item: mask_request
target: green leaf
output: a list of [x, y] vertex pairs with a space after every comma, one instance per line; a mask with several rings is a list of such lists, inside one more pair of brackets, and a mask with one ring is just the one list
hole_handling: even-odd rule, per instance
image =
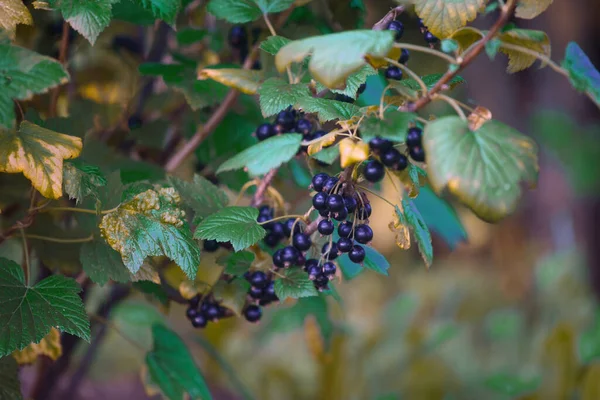
[[166, 22], [170, 25], [175, 25], [177, 15], [181, 6], [181, 0], [138, 0], [146, 10], [151, 11], [155, 17], [155, 18], [164, 20]]
[[384, 115], [384, 119], [382, 120], [375, 116], [365, 118], [361, 124], [361, 136], [365, 142], [368, 142], [375, 137], [379, 136], [388, 139], [392, 141], [401, 143], [405, 142], [408, 128], [410, 123], [416, 121], [416, 115], [413, 113], [401, 112], [390, 108]]
[[578, 339], [578, 352], [580, 360], [584, 364], [590, 363], [600, 358], [600, 312], [596, 310], [596, 316], [592, 325], [581, 333]]
[[532, 19], [536, 17], [542, 13], [552, 4], [553, 0], [519, 0], [515, 13], [516, 17], [526, 19]]
[[426, 186], [421, 188], [418, 196], [413, 201], [415, 205], [421, 213], [423, 219], [429, 228], [431, 230], [439, 235], [451, 249], [455, 249], [458, 244], [467, 240], [467, 233], [456, 213], [448, 203], [439, 197], [432, 191], [430, 187]]
[[533, 186], [537, 179], [538, 168], [537, 161], [537, 147], [534, 142], [514, 129], [495, 120], [488, 121], [476, 131], [471, 131], [466, 121], [454, 116], [440, 118], [426, 125], [423, 141], [427, 157], [428, 176], [434, 189], [439, 193], [446, 187], [481, 218], [489, 222], [496, 222], [514, 210], [521, 194], [520, 182], [524, 181]]
[[391, 31], [357, 30], [312, 37], [291, 42], [282, 48], [277, 54], [275, 60], [277, 69], [281, 72], [288, 66], [294, 62], [301, 62], [310, 54], [309, 71], [315, 79], [326, 87], [332, 89], [343, 89], [347, 78], [367, 64], [367, 58], [380, 59], [386, 57], [393, 47], [394, 41], [394, 35]]
[[272, 137], [257, 144], [243, 151], [225, 162], [218, 168], [217, 173], [246, 168], [250, 175], [256, 176], [265, 174], [271, 170], [292, 159], [296, 154], [300, 146], [302, 139], [302, 135], [298, 134], [285, 134]]
[[67, 82], [69, 78], [68, 73], [59, 62], [52, 58], [43, 56], [22, 47], [14, 46], [9, 43], [0, 43], [0, 81], [3, 89], [0, 93], [0, 125], [9, 128], [13, 127], [15, 120], [14, 105], [13, 100], [29, 100], [36, 94], [45, 93], [51, 88]]
[[78, 160], [65, 163], [63, 167], [63, 182], [64, 190], [70, 199], [75, 199], [78, 205], [85, 197], [90, 196], [97, 198], [98, 194], [98, 188], [106, 185], [106, 179], [98, 167], [84, 163]]
[[[404, 220], [413, 231], [415, 237], [418, 245], [419, 251], [427, 267], [431, 266], [433, 259], [433, 249], [429, 230], [419, 211], [413, 201], [405, 197], [402, 199], [403, 213]], [[396, 212], [401, 221], [402, 219], [402, 211], [396, 206]]]
[[104, 215], [100, 227], [102, 235], [110, 246], [121, 254], [124, 263], [129, 270], [135, 274], [148, 256], [166, 256], [175, 262], [191, 279], [195, 277], [200, 260], [200, 250], [198, 244], [193, 240], [191, 232], [184, 218], [185, 214], [179, 207], [180, 197], [173, 188], [161, 188], [156, 190], [150, 189], [136, 195], [130, 200], [120, 205], [116, 210]]
[[496, 55], [501, 48], [502, 42], [497, 38], [492, 38], [491, 40], [486, 43], [485, 44], [485, 51], [488, 56], [491, 60], [494, 60]]
[[[376, 70], [370, 65], [364, 65], [361, 69], [354, 73], [348, 76], [346, 83], [346, 87], [343, 89], [330, 89], [334, 93], [341, 94], [355, 99], [358, 95], [358, 90], [361, 85], [364, 84], [369, 76], [377, 74], [377, 70]], [[317, 92], [320, 92], [327, 89], [327, 88], [318, 82], [317, 81], [316, 86]]]
[[353, 263], [349, 258], [347, 254], [342, 254], [338, 259], [338, 265], [341, 270], [345, 280], [350, 280], [356, 277], [361, 273], [366, 270], [359, 264]]
[[312, 97], [308, 85], [302, 83], [296, 84], [289, 84], [279, 78], [270, 78], [264, 82], [258, 90], [261, 110], [264, 117], [268, 117], [276, 114], [290, 106], [294, 106], [300, 99], [305, 98]]
[[564, 61], [562, 62], [562, 66], [569, 74], [569, 79], [572, 85], [577, 90], [589, 94], [595, 103], [600, 107], [600, 73], [577, 43], [571, 41], [567, 47]]
[[229, 202], [227, 195], [220, 189], [205, 178], [199, 175], [195, 174], [192, 182], [187, 182], [172, 176], [168, 177], [168, 181], [177, 191], [181, 197], [184, 204], [185, 204], [194, 210], [195, 220], [199, 221], [208, 216], [227, 206]]
[[111, 280], [117, 282], [129, 282], [131, 278], [130, 274], [123, 262], [119, 253], [109, 246], [103, 241], [99, 240], [95, 240], [83, 244], [80, 250], [80, 261], [84, 271], [89, 278], [94, 282], [102, 286]]
[[348, 120], [360, 113], [360, 108], [356, 105], [345, 102], [319, 98], [310, 97], [300, 98], [295, 107], [300, 109], [306, 113], [316, 113], [320, 122], [325, 122], [333, 120]]
[[292, 298], [297, 298], [317, 296], [318, 292], [313, 282], [309, 278], [306, 272], [299, 268], [290, 268], [288, 269], [284, 269], [279, 273], [283, 276], [274, 281], [274, 287], [277, 297], [282, 301], [289, 297]]
[[14, 262], [6, 259], [0, 259], [0, 358], [8, 355], [15, 350], [21, 350], [33, 342], [39, 343], [54, 326], [61, 331], [75, 335], [87, 341], [90, 341], [90, 327], [82, 300], [78, 295], [81, 289], [75, 280], [58, 275], [53, 275], [44, 279], [33, 286], [26, 285], [22, 268]]
[[215, 285], [213, 289], [213, 295], [220, 305], [229, 309], [234, 312], [238, 316], [242, 317], [242, 312], [245, 305], [250, 286], [248, 282], [244, 280], [237, 279], [230, 282], [227, 282], [223, 280], [219, 280]]
[[510, 374], [504, 373], [497, 373], [485, 379], [485, 386], [497, 393], [512, 397], [523, 395], [529, 392], [533, 392], [540, 384], [540, 380], [537, 378], [524, 378]]
[[[411, 78], [407, 78], [399, 81], [395, 80], [390, 80], [389, 83], [390, 87], [398, 91], [400, 95], [407, 93], [414, 97], [416, 97], [421, 90], [421, 87], [417, 81]], [[438, 81], [442, 78], [444, 74], [439, 73], [437, 74], [433, 74], [420, 77], [425, 84], [428, 90], [432, 89]], [[454, 76], [447, 84], [450, 90], [461, 85], [466, 81], [460, 76]]]
[[217, 18], [224, 19], [232, 23], [244, 23], [256, 20], [264, 14], [281, 12], [287, 9], [293, 4], [294, 0], [211, 0], [206, 9]]
[[333, 145], [328, 147], [324, 148], [320, 151], [310, 156], [311, 157], [317, 160], [325, 163], [329, 165], [333, 164], [333, 163], [339, 156], [339, 145]]
[[186, 71], [186, 66], [181, 64], [167, 64], [156, 62], [147, 62], [139, 65], [138, 70], [141, 75], [148, 76], [162, 76], [165, 78], [174, 78], [180, 75]]
[[[523, 29], [512, 29], [502, 33], [497, 37], [501, 42], [518, 46], [523, 47], [549, 57], [551, 53], [550, 41], [546, 33], [542, 31]], [[512, 73], [520, 71], [530, 67], [534, 64], [537, 58], [528, 54], [510, 49], [503, 48], [500, 44], [500, 51], [508, 55], [509, 60], [507, 72]]]
[[367, 268], [383, 275], [387, 276], [390, 265], [386, 258], [376, 250], [369, 246], [362, 246], [365, 250], [366, 256], [363, 265]]
[[241, 276], [247, 271], [248, 271], [253, 262], [255, 258], [255, 254], [249, 251], [238, 251], [240, 252], [233, 253], [229, 255], [224, 259], [218, 260], [219, 264], [226, 266], [223, 273], [236, 276]]
[[478, 12], [483, 10], [486, 0], [415, 0], [415, 11], [419, 17], [423, 19], [423, 24], [436, 36], [442, 39], [448, 37], [457, 30], [476, 18]]
[[208, 31], [204, 29], [185, 28], [178, 31], [176, 35], [177, 41], [179, 44], [184, 46], [192, 44], [202, 40], [208, 33]]
[[140, 0], [120, 0], [119, 2], [113, 5], [112, 9], [113, 19], [116, 19], [128, 22], [133, 24], [147, 26], [151, 26], [155, 23], [156, 19], [152, 12], [143, 7], [139, 1]]
[[310, 172], [296, 159], [292, 159], [288, 164], [292, 174], [294, 180], [299, 187], [303, 188], [307, 188], [311, 183], [312, 176]]
[[161, 390], [165, 396], [171, 400], [182, 400], [186, 393], [193, 399], [211, 400], [212, 398], [205, 380], [195, 363], [185, 344], [177, 334], [164, 326], [156, 323], [152, 328], [152, 332], [154, 340], [154, 348], [146, 355], [146, 362], [151, 379]]
[[260, 49], [274, 56], [280, 49], [291, 41], [290, 39], [280, 36], [270, 36], [260, 44]]
[[97, 0], [93, 1], [85, 0], [49, 0], [49, 5], [53, 8], [60, 11], [67, 22], [93, 45], [99, 35], [110, 23], [112, 15], [112, 5], [119, 0]]
[[441, 48], [443, 52], [447, 53], [452, 54], [458, 51], [459, 47], [459, 46], [458, 42], [452, 39], [445, 39], [441, 41]]
[[19, 379], [19, 368], [16, 360], [12, 357], [2, 357], [0, 360], [0, 398], [4, 400], [21, 400], [23, 399], [21, 391], [21, 387]]
[[266, 234], [264, 228], [258, 224], [257, 220], [258, 216], [258, 209], [251, 207], [230, 206], [222, 209], [204, 219], [197, 228], [194, 237], [202, 239], [216, 240], [222, 242], [231, 242], [236, 252], [245, 249], [261, 240]]

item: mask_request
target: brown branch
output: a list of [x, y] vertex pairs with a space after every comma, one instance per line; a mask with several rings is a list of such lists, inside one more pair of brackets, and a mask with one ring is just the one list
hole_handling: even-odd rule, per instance
[[463, 70], [484, 50], [487, 43], [491, 41], [508, 22], [515, 10], [517, 5], [517, 0], [509, 0], [502, 9], [501, 14], [498, 19], [490, 29], [488, 33], [466, 54], [459, 60], [458, 67], [454, 70], [447, 71], [442, 77], [423, 97], [419, 98], [416, 102], [407, 104], [400, 110], [413, 112], [419, 110], [429, 103], [435, 98], [436, 94], [448, 87], [448, 83]]
[[387, 13], [383, 18], [373, 25], [372, 30], [385, 30], [391, 21], [395, 20], [396, 17], [404, 11], [404, 6], [401, 5], [394, 8]]
[[[63, 21], [63, 26], [61, 39], [59, 51], [59, 61], [63, 66], [66, 64], [69, 44], [69, 36], [70, 26], [67, 21]], [[55, 88], [52, 92], [50, 104], [49, 109], [49, 113], [50, 117], [55, 117], [57, 112], [58, 99], [60, 92], [60, 86]]]
[[251, 202], [252, 207], [256, 207], [263, 202], [264, 194], [265, 192], [272, 182], [278, 171], [278, 168], [274, 168], [267, 173], [261, 180], [257, 187], [256, 191]]

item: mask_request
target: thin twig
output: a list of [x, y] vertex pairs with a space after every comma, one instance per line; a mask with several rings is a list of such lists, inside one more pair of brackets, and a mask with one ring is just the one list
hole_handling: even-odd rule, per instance
[[466, 121], [467, 119], [466, 115], [460, 107], [458, 103], [452, 98], [443, 94], [439, 93], [434, 96], [434, 100], [438, 99], [444, 101], [450, 105], [456, 112], [462, 120]]
[[66, 244], [77, 243], [83, 243], [91, 241], [95, 238], [92, 234], [87, 237], [83, 238], [63, 239], [51, 237], [32, 234], [25, 234], [24, 238], [25, 237], [30, 239], [46, 241], [56, 243]]
[[391, 64], [399, 68], [403, 71], [407, 73], [410, 77], [418, 83], [423, 93], [426, 93], [428, 89], [426, 85], [419, 75], [416, 74], [416, 73], [406, 66], [395, 60], [387, 58], [385, 58], [386, 61]]
[[26, 284], [29, 285], [30, 283], [29, 279], [30, 275], [30, 267], [29, 248], [27, 238], [22, 227], [20, 227], [19, 230], [22, 238], [23, 244], [24, 259], [25, 265], [24, 271], [25, 279]]
[[389, 11], [386, 15], [373, 25], [372, 29], [375, 30], [385, 30], [390, 23], [392, 21], [396, 19], [397, 15], [401, 14], [404, 10], [404, 6], [400, 5], [401, 6], [397, 6]]
[[253, 207], [257, 207], [259, 205], [263, 202], [264, 195], [267, 189], [270, 185], [278, 172], [277, 168], [271, 170], [262, 178], [257, 186], [257, 188], [252, 200], [251, 204]]
[[415, 51], [430, 54], [443, 59], [447, 61], [451, 64], [454, 64], [458, 61], [451, 56], [445, 53], [438, 50], [423, 46], [411, 44], [401, 42], [396, 44], [395, 42], [394, 47], [402, 49], [412, 50]]
[[[63, 26], [61, 39], [59, 53], [59, 62], [64, 66], [66, 65], [69, 43], [69, 36], [70, 26], [66, 20], [63, 22]], [[60, 86], [57, 86], [52, 92], [49, 109], [49, 113], [50, 117], [55, 117], [57, 113], [57, 109], [58, 99], [60, 92]]]

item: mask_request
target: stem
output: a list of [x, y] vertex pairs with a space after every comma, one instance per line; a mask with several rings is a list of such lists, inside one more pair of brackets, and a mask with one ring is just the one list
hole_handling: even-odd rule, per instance
[[[455, 71], [448, 70], [436, 84], [422, 97], [414, 103], [410, 104], [405, 107], [407, 111], [415, 112], [431, 102], [434, 95], [443, 90], [449, 82], [473, 61], [484, 49], [486, 44], [497, 35], [500, 30], [506, 25], [513, 13], [517, 5], [517, 0], [509, 0], [502, 9], [501, 15], [485, 36], [469, 51], [465, 53], [462, 60]], [[396, 46], [401, 47], [406, 46], [403, 44], [397, 44]]]
[[400, 15], [404, 10], [404, 6], [401, 5], [394, 8], [387, 13], [383, 18], [373, 25], [372, 29], [375, 30], [385, 30], [391, 21], [395, 20], [395, 19], [399, 13]]
[[30, 275], [30, 268], [29, 249], [27, 240], [27, 236], [25, 234], [24, 230], [21, 226], [19, 229], [22, 238], [23, 244], [24, 257], [25, 265], [24, 269], [25, 281], [28, 286], [30, 283], [29, 279]]
[[507, 43], [501, 43], [500, 47], [511, 50], [520, 52], [534, 57], [543, 62], [547, 63], [549, 67], [553, 69], [556, 72], [568, 78], [569, 78], [569, 73], [559, 65], [545, 55], [530, 49], [526, 48], [520, 46]]
[[412, 44], [404, 43], [394, 43], [394, 47], [402, 49], [403, 48], [419, 52], [427, 53], [443, 59], [447, 61], [451, 64], [456, 64], [457, 60], [451, 56], [445, 53], [438, 50], [427, 47]]
[[444, 101], [448, 103], [456, 112], [461, 118], [462, 120], [466, 121], [467, 117], [458, 104], [454, 99], [450, 97], [440, 93], [439, 93], [435, 95], [434, 99], [439, 99]]
[[[66, 65], [69, 42], [69, 33], [70, 27], [67, 21], [63, 21], [63, 26], [61, 39], [59, 53], [59, 61], [64, 67], [65, 63]], [[57, 112], [57, 107], [58, 99], [60, 92], [60, 86], [55, 88], [52, 92], [49, 109], [49, 117], [55, 117]]]
[[287, 219], [294, 218], [299, 219], [303, 221], [305, 221], [305, 219], [304, 215], [283, 215], [285, 216], [276, 217], [272, 219], [259, 223], [259, 225], [264, 225], [269, 223], [272, 222], [283, 219]]
[[64, 239], [57, 238], [51, 237], [32, 234], [26, 234], [24, 237], [31, 239], [40, 240], [56, 243], [66, 244], [77, 243], [83, 243], [91, 241], [95, 238], [93, 235], [84, 238]]
[[274, 28], [267, 15], [268, 14], [263, 14], [263, 18], [272, 36], [277, 36], [277, 34]]
[[100, 214], [102, 215], [110, 213], [116, 211], [118, 208], [118, 206], [108, 210], [103, 210], [99, 212], [95, 210], [85, 209], [73, 207], [51, 207], [43, 209], [39, 211], [40, 213], [54, 211], [62, 211], [75, 212], [91, 214], [97, 215]]
[[395, 207], [395, 204], [392, 203], [388, 200], [377, 193], [363, 186], [359, 185], [357, 185], [357, 187], [377, 197], [382, 200], [388, 204], [393, 207]]
[[269, 171], [262, 179], [257, 186], [257, 189], [253, 197], [251, 204], [254, 207], [256, 207], [263, 202], [264, 194], [267, 189], [272, 182], [278, 171], [278, 167]]
[[386, 61], [391, 64], [399, 68], [408, 74], [413, 79], [419, 84], [423, 93], [427, 93], [428, 88], [427, 87], [423, 80], [413, 71], [404, 65], [392, 59], [386, 58], [385, 59]]
[[244, 195], [249, 188], [253, 186], [256, 186], [257, 184], [256, 180], [251, 180], [253, 181], [246, 182], [242, 187], [234, 203], [234, 205], [237, 205]]

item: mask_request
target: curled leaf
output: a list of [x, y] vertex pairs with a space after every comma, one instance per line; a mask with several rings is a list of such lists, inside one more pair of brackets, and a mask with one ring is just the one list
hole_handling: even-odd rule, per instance
[[238, 90], [243, 93], [251, 95], [256, 94], [261, 84], [263, 77], [262, 73], [259, 71], [236, 68], [225, 68], [221, 69], [203, 69], [199, 70], [197, 76], [199, 80], [211, 79], [224, 85]]
[[474, 111], [468, 116], [469, 128], [472, 131], [478, 130], [483, 124], [492, 119], [492, 114], [490, 110], [486, 108], [481, 106], [477, 106]]
[[357, 141], [352, 138], [347, 138], [343, 139], [339, 144], [340, 162], [341, 167], [344, 168], [366, 160], [369, 156], [369, 146], [366, 142], [362, 141]]
[[409, 228], [406, 221], [403, 212], [397, 210], [394, 216], [394, 220], [389, 223], [388, 227], [391, 232], [395, 234], [395, 241], [397, 246], [401, 249], [406, 250], [411, 247], [410, 233]]

